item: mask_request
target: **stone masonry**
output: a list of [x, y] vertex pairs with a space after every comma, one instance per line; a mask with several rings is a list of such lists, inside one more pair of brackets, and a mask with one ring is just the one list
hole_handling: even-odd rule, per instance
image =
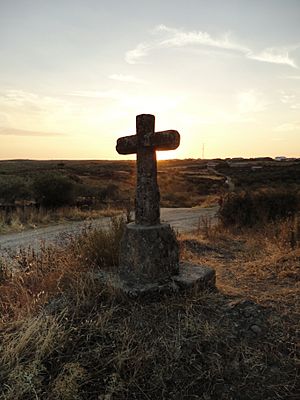
[[169, 130], [161, 132], [155, 132], [155, 116], [147, 114], [143, 114], [136, 117], [136, 135], [124, 137], [118, 139], [116, 148], [119, 154], [137, 154], [137, 174], [135, 208], [135, 222], [127, 225], [120, 245], [119, 276], [123, 287], [139, 289], [137, 291], [144, 291], [146, 287], [152, 289], [156, 287], [174, 287], [178, 289], [199, 286], [214, 286], [215, 278], [214, 272], [211, 268], [179, 263], [179, 247], [174, 233], [169, 224], [160, 223], [160, 197], [157, 179], [157, 171], [156, 150], [174, 150], [180, 145], [180, 134], [174, 130]]

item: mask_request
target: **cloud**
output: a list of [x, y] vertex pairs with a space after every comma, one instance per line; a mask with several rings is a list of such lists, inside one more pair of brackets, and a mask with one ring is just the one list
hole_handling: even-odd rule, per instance
[[299, 97], [294, 93], [290, 92], [288, 92], [281, 90], [283, 91], [279, 91], [280, 96], [280, 101], [284, 104], [288, 106], [289, 106], [290, 109], [300, 109]]
[[140, 43], [133, 49], [126, 52], [125, 57], [125, 61], [130, 64], [135, 64], [138, 62], [140, 62], [140, 59], [148, 55], [148, 54], [151, 50], [155, 48], [155, 46], [143, 43]]
[[287, 76], [284, 78], [288, 79], [295, 80], [300, 80], [300, 75], [294, 75], [292, 76]]
[[114, 99], [119, 100], [122, 96], [120, 92], [115, 90], [99, 91], [84, 91], [80, 90], [82, 91], [76, 91], [65, 94], [68, 96], [80, 97], [87, 98], [99, 98]]
[[170, 37], [160, 41], [159, 46], [162, 47], [181, 47], [189, 45], [202, 45], [224, 49], [232, 50], [237, 51], [245, 51], [246, 49], [242, 46], [232, 40], [229, 33], [224, 34], [218, 38], [213, 38], [207, 32], [197, 31], [186, 32], [171, 28], [169, 28], [164, 25], [160, 25], [155, 28], [155, 32], [165, 32], [171, 34]]
[[256, 91], [252, 89], [244, 92], [242, 92], [237, 95], [238, 107], [239, 112], [243, 114], [256, 112], [260, 112], [265, 110], [268, 104], [268, 103], [263, 97], [262, 93]]
[[274, 131], [279, 132], [289, 132], [300, 131], [300, 123], [298, 122], [286, 122], [288, 123], [284, 123], [274, 128]]
[[22, 107], [26, 107], [26, 109], [31, 111], [38, 112], [47, 111], [50, 109], [66, 107], [68, 105], [64, 100], [49, 96], [41, 95], [40, 94], [13, 89], [14, 90], [7, 90], [3, 92], [0, 92], [0, 105], [7, 107], [20, 109]]
[[147, 82], [143, 80], [135, 77], [131, 75], [115, 74], [113, 74], [109, 76], [109, 80], [110, 79], [122, 82], [129, 83], [145, 84]]
[[63, 136], [66, 134], [62, 133], [54, 132], [34, 131], [30, 130], [18, 129], [6, 127], [0, 127], [0, 136], [45, 136], [49, 137], [50, 136]]
[[300, 103], [295, 103], [291, 105], [290, 108], [293, 109], [298, 109], [296, 110], [300, 109]]
[[294, 93], [289, 92], [282, 90], [279, 91], [280, 97], [280, 101], [284, 104], [294, 104], [295, 101], [297, 97]]
[[164, 25], [160, 25], [155, 27], [152, 33], [157, 34], [161, 33], [166, 34], [165, 37], [158, 40], [147, 43], [140, 43], [133, 50], [129, 50], [125, 55], [125, 60], [130, 64], [135, 64], [140, 62], [142, 58], [146, 57], [152, 50], [165, 48], [182, 47], [192, 45], [201, 45], [236, 51], [246, 51], [246, 49], [231, 40], [229, 34], [222, 35], [220, 38], [213, 38], [206, 32], [196, 31], [186, 32], [173, 28], [168, 27]]
[[294, 60], [289, 57], [289, 55], [288, 51], [284, 50], [280, 50], [275, 48], [268, 48], [259, 53], [255, 53], [250, 50], [249, 51], [246, 55], [247, 58], [255, 60], [269, 63], [280, 64], [286, 65], [294, 68], [298, 68]]
[[286, 65], [294, 68], [298, 68], [294, 60], [289, 57], [288, 49], [268, 48], [260, 52], [257, 52], [239, 43], [233, 39], [231, 33], [226, 33], [218, 37], [212, 37], [208, 32], [202, 31], [190, 31], [186, 32], [175, 28], [168, 27], [164, 25], [159, 25], [152, 30], [153, 34], [162, 36], [160, 38], [149, 42], [140, 43], [133, 49], [126, 52], [125, 57], [126, 62], [130, 64], [140, 63], [152, 51], [156, 49], [171, 48], [178, 48], [188, 46], [205, 46], [229, 51], [238, 53], [249, 59], [269, 63]]

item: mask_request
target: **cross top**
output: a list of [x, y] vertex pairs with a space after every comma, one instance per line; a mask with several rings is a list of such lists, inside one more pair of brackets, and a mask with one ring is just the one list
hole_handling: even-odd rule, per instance
[[141, 114], [136, 117], [136, 135], [123, 137], [118, 139], [116, 149], [119, 154], [137, 154], [137, 178], [136, 191], [135, 214], [135, 220], [136, 224], [145, 225], [156, 225], [160, 223], [160, 208], [159, 204], [160, 196], [157, 181], [157, 171], [156, 150], [174, 150], [180, 145], [180, 134], [175, 130], [170, 130], [159, 132], [155, 132], [155, 116], [148, 114]]

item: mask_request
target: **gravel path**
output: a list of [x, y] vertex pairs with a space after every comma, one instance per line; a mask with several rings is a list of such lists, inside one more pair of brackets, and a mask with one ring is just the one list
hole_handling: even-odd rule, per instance
[[[58, 225], [54, 225], [47, 227], [43, 227], [18, 233], [6, 234], [0, 235], [0, 255], [8, 250], [13, 251], [29, 246], [35, 249], [39, 249], [41, 242], [62, 244], [68, 235], [78, 234], [84, 226], [91, 223], [84, 221], [77, 221]], [[179, 232], [186, 232], [191, 231], [197, 228], [200, 219], [205, 218], [211, 218], [215, 221], [215, 216], [217, 211], [217, 207], [213, 207], [209, 208], [161, 208], [161, 221], [170, 223], [173, 228]], [[91, 222], [92, 225], [96, 227], [107, 227], [111, 218], [107, 217], [102, 217]]]

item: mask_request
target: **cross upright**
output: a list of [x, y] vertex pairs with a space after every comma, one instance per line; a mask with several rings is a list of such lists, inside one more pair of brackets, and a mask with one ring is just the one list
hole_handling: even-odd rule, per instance
[[160, 204], [159, 206], [160, 197], [157, 179], [157, 171], [156, 150], [174, 150], [179, 146], [180, 140], [180, 136], [178, 132], [174, 130], [170, 130], [159, 132], [155, 132], [155, 119], [154, 115], [146, 114], [141, 114], [136, 117], [136, 135], [123, 137], [118, 139], [116, 149], [119, 154], [127, 155], [137, 153], [137, 175], [136, 190], [135, 213], [135, 223], [139, 225], [156, 225], [160, 223]]

